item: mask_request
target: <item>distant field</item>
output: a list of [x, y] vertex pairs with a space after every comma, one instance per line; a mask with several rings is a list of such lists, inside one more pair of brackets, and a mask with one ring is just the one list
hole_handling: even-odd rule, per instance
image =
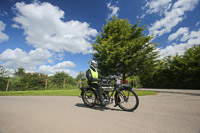
[[[4, 91], [0, 92], [0, 96], [80, 96], [81, 91], [78, 89], [76, 90], [48, 90], [44, 91], [46, 90], [40, 91], [10, 91], [6, 92]], [[138, 90], [134, 92], [138, 93], [136, 94], [140, 96], [149, 95], [155, 95], [156, 93], [157, 92], [149, 91], [138, 91]]]

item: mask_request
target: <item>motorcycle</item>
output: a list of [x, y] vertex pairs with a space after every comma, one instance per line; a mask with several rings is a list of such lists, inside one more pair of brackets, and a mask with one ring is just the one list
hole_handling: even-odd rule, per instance
[[[100, 85], [100, 86], [102, 90], [102, 97], [104, 101], [106, 101], [107, 102], [103, 105], [100, 106], [106, 106], [113, 103], [115, 100], [115, 105], [114, 107], [118, 106], [124, 111], [132, 111], [136, 110], [139, 104], [139, 99], [136, 93], [132, 89], [129, 85], [125, 84], [121, 84], [119, 79], [122, 77], [115, 75], [116, 76], [112, 76], [112, 78], [109, 78], [101, 80]], [[100, 103], [99, 97], [96, 89], [89, 86], [90, 87], [84, 87], [80, 88], [81, 90], [81, 96], [84, 104], [88, 107], [94, 107], [95, 105], [99, 105]], [[114, 85], [111, 84], [111, 81], [114, 80]]]

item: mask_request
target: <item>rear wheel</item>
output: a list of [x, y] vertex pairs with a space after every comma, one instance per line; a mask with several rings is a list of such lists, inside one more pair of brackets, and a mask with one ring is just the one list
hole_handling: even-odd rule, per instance
[[82, 99], [85, 105], [89, 107], [91, 107], [95, 106], [96, 100], [97, 100], [97, 96], [94, 90], [92, 89], [88, 89], [84, 90], [84, 91], [82, 95]]
[[139, 104], [139, 99], [137, 95], [133, 90], [126, 89], [122, 89], [118, 92], [117, 93], [117, 102], [120, 108], [125, 111], [132, 111], [136, 109], [137, 109], [137, 108]]

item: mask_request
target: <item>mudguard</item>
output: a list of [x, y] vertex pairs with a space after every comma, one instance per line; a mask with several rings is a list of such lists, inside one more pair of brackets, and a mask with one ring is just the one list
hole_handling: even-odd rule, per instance
[[82, 96], [84, 91], [86, 88], [87, 87], [82, 87], [80, 88], [81, 92], [81, 96]]
[[92, 88], [90, 87], [82, 87], [80, 88], [81, 92], [81, 96], [82, 96], [85, 90], [90, 89]]

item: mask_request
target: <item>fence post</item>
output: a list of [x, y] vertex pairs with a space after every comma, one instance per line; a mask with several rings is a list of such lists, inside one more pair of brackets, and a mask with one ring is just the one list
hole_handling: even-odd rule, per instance
[[78, 83], [75, 89], [79, 88], [78, 87], [79, 85], [81, 89], [82, 85], [82, 80], [81, 79], [76, 83]]

